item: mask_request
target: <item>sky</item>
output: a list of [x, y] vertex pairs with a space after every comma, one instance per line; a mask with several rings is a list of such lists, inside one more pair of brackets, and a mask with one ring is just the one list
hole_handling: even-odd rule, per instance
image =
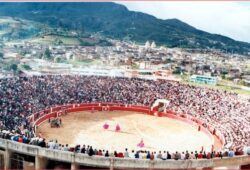
[[116, 3], [124, 4], [129, 10], [138, 11], [146, 13], [153, 15], [158, 18], [163, 19], [177, 18], [199, 29], [212, 33], [219, 34], [227, 36], [236, 40], [248, 42], [250, 43], [250, 2], [223, 1], [185, 1], [187, 2], [179, 1], [142, 1], [144, 2], [136, 1], [120, 1]]

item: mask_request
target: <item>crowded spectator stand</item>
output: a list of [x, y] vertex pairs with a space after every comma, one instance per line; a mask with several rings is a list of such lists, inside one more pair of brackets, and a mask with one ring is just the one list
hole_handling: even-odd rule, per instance
[[[0, 79], [0, 113], [1, 137], [3, 138], [25, 143], [46, 145], [45, 140], [34, 135], [35, 128], [41, 123], [53, 117], [58, 117], [69, 112], [74, 112], [87, 110], [90, 111], [103, 111], [122, 110], [138, 112], [162, 117], [163, 116], [176, 119], [197, 125], [199, 129], [207, 133], [215, 135], [219, 138], [226, 148], [231, 150], [242, 151], [243, 147], [250, 146], [250, 100], [242, 98], [238, 94], [188, 85], [177, 82], [164, 80], [149, 80], [134, 78], [108, 77], [88, 76], [66, 75], [42, 75], [44, 76], [19, 77]], [[151, 107], [157, 99], [167, 99], [169, 103], [165, 111], [161, 112], [158, 110], [151, 109]]]

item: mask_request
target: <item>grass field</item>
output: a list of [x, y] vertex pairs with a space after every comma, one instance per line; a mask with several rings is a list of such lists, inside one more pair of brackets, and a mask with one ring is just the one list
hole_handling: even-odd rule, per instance
[[219, 90], [224, 90], [234, 93], [242, 94], [246, 95], [250, 95], [250, 91], [242, 89], [241, 90], [241, 86], [237, 85], [233, 85], [232, 82], [226, 81], [219, 82], [217, 85], [213, 85], [203, 84], [191, 82], [189, 81], [189, 77], [187, 76], [178, 76], [176, 77], [181, 77], [183, 83], [192, 85], [194, 86], [203, 87]]
[[80, 45], [80, 40], [79, 42], [78, 38], [72, 37], [67, 37], [55, 35], [50, 35], [41, 37], [35, 38], [34, 38], [30, 41], [38, 43], [50, 44], [53, 44], [58, 40], [62, 41], [62, 44], [65, 45]]
[[230, 86], [222, 84], [218, 84], [214, 86], [214, 85], [201, 84], [185, 81], [182, 82], [188, 84], [195, 86], [202, 87], [204, 87], [214, 89], [220, 90], [224, 90], [235, 93], [241, 94], [250, 95], [250, 91], [249, 91], [242, 89], [239, 87]]
[[68, 64], [71, 64], [77, 67], [85, 66], [96, 65], [101, 65], [102, 64], [100, 60], [88, 59], [84, 59], [86, 60], [78, 61], [67, 61]]

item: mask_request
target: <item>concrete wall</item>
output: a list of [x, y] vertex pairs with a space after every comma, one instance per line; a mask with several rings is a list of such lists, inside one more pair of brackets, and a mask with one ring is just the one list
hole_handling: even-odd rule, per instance
[[210, 167], [233, 166], [247, 165], [250, 164], [250, 156], [239, 156], [231, 158], [216, 159], [202, 160], [204, 159], [198, 160], [165, 160], [167, 161], [159, 160], [152, 160], [154, 161], [148, 160], [136, 159], [114, 158], [108, 158], [96, 156], [89, 157], [88, 155], [72, 153], [73, 152], [68, 152], [52, 150], [39, 147], [15, 142], [2, 139], [0, 139], [0, 148], [5, 149], [4, 160], [5, 158], [5, 169], [9, 169], [10, 160], [10, 156], [12, 152], [19, 153], [34, 156], [35, 158], [35, 169], [42, 169], [46, 168], [46, 164], [48, 159], [71, 163], [72, 164], [71, 169], [76, 169], [80, 165], [90, 166], [95, 167], [104, 167], [112, 169], [119, 168], [136, 168], [159, 169], [182, 169], [193, 168]]

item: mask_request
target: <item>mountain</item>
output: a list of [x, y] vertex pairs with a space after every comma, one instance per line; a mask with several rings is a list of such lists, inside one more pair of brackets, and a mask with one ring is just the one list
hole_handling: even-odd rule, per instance
[[28, 20], [14, 19], [11, 17], [1, 17], [0, 15], [0, 41], [4, 39], [9, 39], [7, 40], [16, 39], [22, 39], [26, 38], [33, 37], [40, 33], [42, 29], [42, 25], [41, 24], [29, 21]]
[[109, 37], [119, 39], [123, 39], [135, 41], [139, 43], [145, 43], [146, 40], [154, 41], [159, 45], [165, 45], [169, 47], [198, 48], [207, 49], [211, 48], [231, 52], [243, 54], [250, 54], [250, 44], [245, 42], [236, 41], [230, 38], [220, 35], [208, 33], [197, 29], [177, 19], [171, 19], [163, 20], [147, 14], [139, 12], [129, 11], [125, 6], [110, 2], [65, 2], [43, 3], [39, 2], [35, 3], [10, 3], [2, 2], [0, 5], [0, 16], [10, 16], [39, 22], [50, 26], [51, 27], [61, 27], [65, 29], [82, 31], [83, 32], [97, 32]]

